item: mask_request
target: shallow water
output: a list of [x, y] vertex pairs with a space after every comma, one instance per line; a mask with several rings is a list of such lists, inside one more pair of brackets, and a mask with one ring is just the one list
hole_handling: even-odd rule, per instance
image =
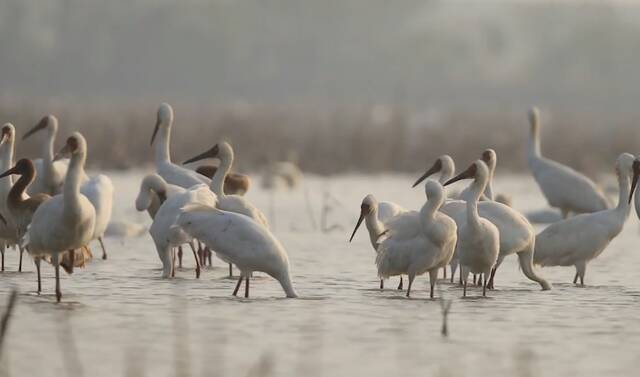
[[[23, 273], [17, 273], [17, 252], [7, 252], [7, 270], [0, 279], [0, 306], [4, 307], [9, 290], [16, 285], [20, 297], [7, 335], [2, 368], [7, 375], [36, 376], [80, 375], [101, 376], [229, 376], [233, 375], [312, 376], [385, 376], [390, 375], [417, 376], [518, 375], [527, 376], [578, 375], [583, 376], [632, 375], [636, 369], [640, 339], [640, 282], [636, 266], [640, 261], [636, 245], [639, 235], [638, 219], [632, 214], [623, 232], [600, 257], [588, 266], [585, 289], [571, 285], [574, 268], [546, 268], [539, 272], [553, 284], [553, 290], [543, 292], [519, 272], [515, 255], [506, 259], [496, 279], [497, 289], [483, 299], [479, 288], [470, 289], [471, 298], [461, 299], [462, 289], [442, 281], [438, 295], [454, 300], [449, 320], [449, 338], [440, 336], [442, 320], [440, 302], [428, 299], [427, 277], [417, 278], [411, 300], [395, 289], [397, 277], [386, 282], [386, 290], [378, 290], [373, 253], [363, 228], [350, 245], [347, 240], [359, 212], [360, 199], [369, 192], [381, 199], [392, 199], [409, 208], [418, 208], [424, 199], [423, 189], [410, 189], [414, 176], [309, 177], [306, 188], [274, 194], [273, 200], [255, 184], [248, 197], [270, 216], [275, 212], [275, 232], [289, 252], [295, 286], [301, 299], [286, 299], [277, 282], [259, 273], [251, 283], [251, 299], [231, 297], [235, 281], [226, 277], [228, 268], [219, 260], [196, 281], [190, 252], [185, 252], [185, 266], [173, 280], [160, 280], [160, 263], [148, 235], [129, 239], [107, 238], [109, 260], [95, 259], [85, 268], [62, 278], [63, 303], [55, 304], [53, 268], [44, 266], [43, 296], [35, 295], [35, 271], [29, 260]], [[133, 205], [140, 173], [111, 174], [117, 189], [114, 220], [149, 223], [146, 215], [135, 212]], [[496, 191], [513, 194], [515, 208], [523, 210], [544, 207], [544, 201], [529, 177], [513, 177], [496, 182]], [[305, 209], [304, 192], [308, 192], [317, 219], [324, 191], [337, 198], [327, 216], [327, 225], [336, 228], [328, 233], [315, 232]], [[100, 248], [94, 244], [94, 255], [100, 257]]]

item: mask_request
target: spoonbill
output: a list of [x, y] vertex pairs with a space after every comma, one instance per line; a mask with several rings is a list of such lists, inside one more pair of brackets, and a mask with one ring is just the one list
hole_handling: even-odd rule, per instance
[[[242, 174], [234, 173], [230, 173], [226, 175], [224, 182], [224, 193], [230, 195], [244, 195], [249, 189], [251, 182], [249, 176]], [[218, 168], [216, 166], [208, 165], [202, 165], [196, 168], [196, 172], [210, 179], [216, 174]]]
[[194, 201], [207, 202], [212, 205], [216, 205], [216, 196], [203, 184], [199, 184], [181, 192], [177, 192], [166, 198], [156, 213], [152, 224], [149, 231], [154, 241], [158, 255], [163, 265], [162, 278], [169, 278], [175, 276], [174, 261], [174, 248], [180, 247], [185, 244], [189, 244], [193, 252], [196, 262], [196, 278], [200, 277], [200, 262], [190, 236], [178, 228], [173, 228], [181, 212], [180, 211], [184, 206]]
[[173, 122], [174, 116], [172, 107], [166, 103], [162, 103], [159, 108], [157, 114], [157, 119], [151, 140], [151, 144], [154, 148], [155, 152], [155, 163], [157, 172], [167, 183], [176, 185], [184, 188], [188, 188], [201, 183], [209, 184], [210, 180], [204, 176], [193, 171], [172, 163], [170, 156], [170, 145], [171, 129]]
[[[452, 257], [456, 243], [456, 224], [452, 219], [438, 211], [445, 199], [443, 188], [437, 181], [428, 180], [425, 184], [426, 201], [419, 213], [411, 212], [394, 217], [386, 224], [388, 230], [385, 234], [385, 239], [380, 243], [376, 260], [379, 277], [384, 278], [400, 274], [408, 274], [409, 280], [406, 296], [410, 298], [410, 292], [415, 276], [428, 272], [430, 276], [430, 297], [434, 298], [434, 289], [439, 269], [446, 266]], [[412, 222], [411, 226], [407, 226], [409, 222]]]
[[576, 284], [579, 277], [580, 283], [584, 287], [584, 278], [587, 263], [599, 256], [609, 244], [622, 230], [625, 222], [629, 215], [631, 197], [630, 182], [631, 174], [636, 181], [640, 170], [640, 162], [635, 160], [634, 156], [628, 153], [623, 153], [616, 160], [615, 169], [619, 185], [619, 194], [618, 205], [614, 208], [587, 214], [582, 214], [551, 224], [536, 236], [534, 263], [543, 266], [575, 266], [576, 272], [573, 283]]
[[[0, 170], [3, 171], [10, 169], [13, 165], [13, 160], [15, 136], [15, 127], [10, 123], [5, 123], [0, 132]], [[0, 243], [1, 265], [1, 270], [4, 271], [4, 263], [5, 249], [7, 246], [16, 245], [20, 246], [20, 254], [19, 271], [21, 271], [22, 263], [22, 257], [23, 253], [17, 237], [16, 225], [9, 215], [6, 222], [0, 223]], [[7, 200], [8, 195], [12, 187], [12, 178], [0, 180], [0, 212], [7, 215], [9, 211]]]
[[500, 242], [500, 236], [498, 228], [487, 219], [480, 217], [478, 210], [478, 200], [485, 190], [490, 177], [490, 170], [482, 160], [477, 160], [468, 169], [446, 182], [445, 186], [463, 179], [474, 178], [469, 188], [469, 196], [466, 200], [466, 210], [465, 215], [466, 219], [458, 229], [458, 240], [456, 249], [461, 267], [461, 274], [464, 286], [463, 296], [466, 296], [467, 281], [469, 272], [484, 275], [483, 284], [483, 296], [486, 296], [486, 290], [491, 272], [495, 265], [499, 254]]
[[74, 132], [67, 140], [60, 154], [71, 154], [68, 171], [64, 181], [63, 192], [42, 203], [35, 211], [23, 242], [33, 256], [50, 255], [55, 269], [56, 283], [56, 298], [59, 303], [62, 296], [60, 287], [59, 270], [61, 253], [69, 250], [80, 249], [91, 241], [94, 233], [96, 216], [94, 207], [91, 203], [80, 191], [81, 182], [84, 176], [84, 167], [86, 159], [87, 147], [84, 137], [79, 132]]
[[28, 194], [32, 195], [40, 193], [44, 193], [50, 195], [58, 195], [61, 191], [68, 168], [69, 160], [65, 159], [54, 160], [54, 145], [58, 129], [58, 119], [52, 115], [47, 115], [41, 119], [38, 123], [25, 134], [22, 139], [25, 140], [40, 131], [46, 131], [46, 135], [43, 143], [42, 158], [33, 161], [36, 169], [35, 181], [28, 187]]
[[220, 164], [210, 183], [210, 189], [217, 195], [218, 201], [217, 207], [221, 210], [238, 213], [249, 217], [264, 227], [268, 228], [268, 223], [265, 215], [245, 198], [238, 195], [228, 195], [224, 193], [223, 186], [226, 176], [230, 170], [234, 160], [234, 151], [230, 144], [225, 141], [215, 145], [210, 149], [184, 162], [186, 164], [202, 160], [208, 158], [216, 158], [220, 160]]
[[248, 217], [237, 213], [220, 210], [208, 202], [193, 201], [192, 203], [183, 207], [177, 222], [178, 226], [193, 237], [200, 240], [213, 250], [234, 264], [242, 272], [232, 295], [236, 296], [244, 278], [245, 282], [245, 297], [249, 298], [249, 278], [254, 271], [264, 272], [278, 281], [288, 298], [298, 297], [291, 282], [289, 258], [286, 251], [282, 245], [267, 228]]
[[[527, 278], [540, 284], [543, 290], [551, 290], [551, 285], [544, 279], [536, 274], [533, 268], [533, 255], [535, 243], [535, 235], [534, 228], [522, 214], [506, 205], [493, 201], [480, 201], [478, 205], [479, 216], [488, 220], [498, 228], [500, 239], [500, 252], [487, 288], [493, 289], [493, 285], [495, 273], [505, 257], [514, 253], [518, 255], [520, 268]], [[460, 228], [466, 221], [466, 202], [459, 200], [447, 200], [439, 210], [452, 218]]]
[[550, 206], [560, 209], [564, 219], [571, 212], [578, 214], [583, 213], [590, 213], [604, 210], [608, 208], [608, 201], [604, 195], [588, 177], [567, 166], [541, 156], [539, 129], [539, 110], [534, 107], [529, 111], [530, 135], [528, 146], [528, 165], [537, 183]]
[[[369, 235], [370, 241], [374, 251], [378, 250], [380, 236], [385, 232], [385, 223], [397, 215], [407, 212], [404, 208], [394, 203], [384, 201], [378, 202], [373, 195], [369, 194], [362, 200], [360, 215], [353, 232], [349, 240], [351, 242], [364, 219]], [[403, 285], [402, 276], [401, 274], [398, 290], [403, 290]], [[384, 289], [384, 280], [380, 279], [380, 289]]]

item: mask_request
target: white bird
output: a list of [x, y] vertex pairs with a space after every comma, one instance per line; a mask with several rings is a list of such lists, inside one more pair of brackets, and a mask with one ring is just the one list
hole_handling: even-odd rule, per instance
[[58, 121], [56, 117], [52, 115], [47, 115], [40, 120], [37, 124], [24, 135], [22, 139], [25, 140], [39, 131], [46, 131], [46, 136], [43, 143], [42, 158], [33, 160], [36, 171], [36, 178], [33, 184], [29, 186], [27, 193], [33, 195], [40, 193], [44, 193], [50, 195], [58, 195], [61, 191], [68, 168], [69, 160], [67, 159], [54, 160], [54, 145], [58, 129]]
[[619, 197], [617, 207], [587, 214], [581, 214], [550, 225], [537, 235], [535, 248], [534, 263], [543, 266], [575, 266], [576, 272], [574, 279], [574, 285], [580, 278], [580, 284], [584, 286], [584, 277], [587, 263], [599, 256], [612, 240], [621, 232], [630, 212], [630, 203], [632, 192], [630, 188], [630, 180], [632, 173], [636, 181], [640, 170], [640, 162], [634, 160], [634, 156], [628, 153], [623, 153], [616, 160], [615, 168], [619, 185]]
[[93, 205], [80, 191], [81, 182], [84, 176], [84, 165], [86, 160], [87, 146], [84, 137], [76, 131], [68, 138], [64, 147], [60, 153], [70, 153], [71, 155], [68, 171], [65, 180], [62, 194], [53, 197], [40, 205], [33, 215], [32, 220], [23, 242], [33, 256], [50, 255], [55, 268], [56, 284], [56, 296], [58, 303], [61, 299], [61, 294], [59, 274], [61, 252], [82, 248], [90, 242], [94, 234], [96, 213]]
[[[399, 214], [407, 212], [404, 208], [394, 203], [384, 201], [378, 202], [373, 195], [369, 194], [363, 200], [361, 204], [361, 210], [360, 215], [353, 232], [349, 240], [351, 242], [364, 219], [368, 231], [371, 244], [376, 253], [379, 245], [379, 239], [386, 230], [385, 223]], [[397, 290], [403, 290], [403, 285], [402, 276]], [[380, 289], [384, 289], [384, 280], [380, 279]]]
[[[414, 183], [412, 187], [415, 187], [427, 178], [434, 174], [439, 173], [438, 182], [442, 185], [450, 179], [455, 175], [455, 164], [452, 158], [449, 155], [445, 154], [438, 157], [430, 168]], [[445, 193], [447, 193], [447, 190], [445, 186]]]
[[232, 262], [242, 272], [232, 295], [236, 295], [244, 277], [245, 281], [245, 297], [249, 297], [249, 278], [254, 270], [266, 273], [278, 281], [288, 298], [293, 298], [297, 297], [291, 281], [288, 255], [283, 246], [269, 230], [248, 217], [237, 213], [223, 211], [206, 202], [196, 202], [184, 207], [178, 221], [178, 225], [189, 234], [203, 242], [218, 254]]
[[159, 108], [157, 114], [157, 120], [151, 140], [151, 144], [154, 148], [155, 154], [155, 163], [157, 172], [167, 183], [179, 186], [185, 188], [189, 188], [200, 183], [210, 184], [210, 180], [204, 176], [196, 172], [175, 164], [171, 162], [170, 153], [170, 145], [171, 129], [174, 117], [172, 107], [166, 103], [162, 103]]
[[[161, 177], [157, 174], [153, 173], [144, 177], [141, 184], [140, 190], [135, 202], [136, 208], [139, 211], [147, 211], [151, 219], [154, 220], [157, 212], [167, 198], [175, 194], [183, 193], [187, 190], [181, 187], [169, 184]], [[178, 246], [178, 264], [179, 268], [182, 268], [182, 261], [183, 255], [182, 246]]]
[[[639, 157], [634, 161], [633, 168], [634, 169], [633, 173], [633, 177], [632, 188], [629, 195], [633, 195], [635, 191], [635, 200], [634, 199], [636, 214], [640, 219], [640, 195], [636, 191], [640, 191], [637, 187], [638, 178], [640, 175], [640, 162]], [[631, 202], [631, 196], [628, 201]]]
[[[17, 232], [16, 225], [9, 213], [7, 198], [12, 187], [12, 178], [0, 180], [0, 213], [7, 215], [7, 221], [0, 224], [0, 243], [1, 265], [1, 270], [4, 271], [4, 262], [5, 250], [8, 246], [12, 246], [18, 244]], [[0, 170], [5, 171], [13, 167], [13, 160], [15, 136], [15, 128], [11, 123], [7, 123], [1, 128], [0, 141]], [[21, 271], [22, 263], [22, 249], [20, 246], [20, 256], [19, 271]]]
[[[452, 219], [438, 211], [445, 199], [443, 188], [438, 182], [429, 180], [425, 185], [425, 190], [427, 201], [419, 212], [411, 212], [394, 217], [386, 224], [388, 230], [385, 234], [385, 239], [380, 243], [376, 260], [379, 276], [384, 279], [394, 275], [407, 274], [409, 278], [409, 282], [406, 296], [409, 297], [413, 281], [416, 276], [428, 272], [430, 276], [430, 297], [434, 298], [434, 289], [439, 269], [446, 266], [452, 257], [456, 243], [456, 224]], [[410, 222], [411, 226], [405, 226]]]
[[[533, 227], [524, 216], [517, 211], [503, 204], [493, 201], [482, 201], [478, 203], [479, 215], [488, 220], [498, 228], [500, 236], [500, 253], [488, 285], [488, 288], [492, 289], [495, 272], [502, 262], [505, 257], [514, 253], [518, 254], [520, 268], [526, 277], [540, 284], [543, 290], [551, 289], [551, 285], [544, 279], [536, 274], [532, 266], [535, 241], [535, 232]], [[441, 207], [440, 211], [451, 217], [460, 228], [466, 221], [466, 202], [459, 200], [449, 200]]]
[[244, 197], [239, 195], [228, 195], [224, 193], [223, 187], [226, 176], [230, 170], [234, 159], [234, 153], [230, 144], [226, 142], [216, 144], [210, 149], [184, 162], [184, 164], [195, 162], [208, 158], [216, 158], [220, 160], [220, 164], [210, 183], [210, 189], [217, 195], [218, 201], [217, 208], [223, 211], [227, 211], [241, 214], [249, 217], [266, 228], [268, 228], [268, 223], [264, 214]]
[[490, 177], [490, 170], [482, 160], [476, 160], [469, 168], [444, 184], [448, 185], [461, 179], [474, 178], [469, 187], [469, 195], [466, 200], [465, 221], [458, 227], [458, 240], [456, 248], [461, 267], [461, 274], [464, 286], [464, 296], [466, 296], [468, 273], [483, 274], [483, 296], [485, 296], [489, 278], [498, 258], [500, 245], [500, 236], [498, 228], [488, 220], [480, 216], [478, 212], [478, 200], [485, 190]]
[[153, 239], [159, 257], [163, 265], [162, 278], [169, 278], [175, 276], [174, 262], [175, 258], [174, 249], [186, 244], [190, 245], [196, 261], [196, 278], [200, 277], [200, 265], [198, 256], [192, 242], [192, 237], [175, 226], [182, 209], [185, 205], [194, 202], [206, 202], [212, 205], [216, 205], [216, 196], [211, 192], [207, 186], [203, 184], [199, 184], [181, 192], [177, 192], [170, 196], [163, 202], [155, 215], [151, 226], [149, 232]]
[[571, 211], [576, 214], [597, 212], [607, 209], [609, 205], [605, 196], [589, 178], [567, 166], [541, 156], [539, 130], [539, 110], [534, 107], [529, 111], [530, 135], [528, 146], [528, 164], [536, 182], [542, 191], [550, 206], [560, 209], [565, 219]]

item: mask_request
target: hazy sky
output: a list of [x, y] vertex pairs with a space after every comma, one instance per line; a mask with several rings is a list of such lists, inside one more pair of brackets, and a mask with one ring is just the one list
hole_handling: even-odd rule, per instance
[[252, 0], [241, 1], [73, 0], [0, 0], [0, 95], [22, 97], [63, 96], [80, 100], [104, 98], [115, 101], [130, 98], [231, 101], [239, 99], [263, 102], [405, 102], [417, 105], [482, 104], [486, 102], [508, 105], [543, 101], [582, 106], [610, 106], [634, 108], [640, 93], [640, 79], [636, 73], [640, 62], [640, 9], [625, 2], [578, 1], [550, 2], [504, 0], [500, 1], [439, 1], [335, 0], [313, 1], [286, 0], [274, 1]]

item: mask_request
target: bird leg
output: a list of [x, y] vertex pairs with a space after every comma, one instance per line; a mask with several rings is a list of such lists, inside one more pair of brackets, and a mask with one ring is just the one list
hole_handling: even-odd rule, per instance
[[[486, 275], [485, 277], [483, 287], [483, 297], [486, 297], [487, 282]], [[479, 275], [482, 276], [482, 275], [483, 274]]]
[[579, 275], [577, 271], [576, 272], [573, 280], [573, 284], [576, 284], [578, 280]]
[[212, 266], [212, 254], [213, 254], [209, 248], [206, 248], [207, 257], [209, 265], [210, 266]]
[[444, 267], [443, 268], [443, 277], [446, 281], [447, 277], [447, 270], [446, 266]]
[[22, 246], [19, 246], [20, 257], [19, 258], [19, 267], [18, 272], [22, 272], [22, 264], [24, 248], [23, 250]]
[[477, 275], [475, 274], [473, 274], [473, 284], [476, 285], [477, 279]]
[[105, 260], [107, 259], [107, 255], [105, 246], [102, 237], [98, 237], [98, 240], [100, 244], [101, 248], [103, 252], [102, 259]]
[[239, 279], [233, 292], [233, 296], [237, 296], [237, 293], [241, 285], [243, 278], [242, 274]]
[[384, 289], [384, 280], [382, 279], [380, 279], [380, 288], [381, 290]]
[[401, 274], [400, 276], [400, 280], [397, 290], [403, 290], [403, 278]]
[[1, 258], [1, 271], [4, 272], [5, 270], [5, 265], [4, 261], [5, 253], [5, 247], [3, 244], [0, 248]]
[[41, 292], [41, 279], [40, 264], [41, 260], [40, 257], [36, 257], [34, 260], [37, 272], [37, 293], [40, 294]]
[[415, 279], [415, 275], [413, 274], [409, 274], [409, 280], [408, 287], [407, 291], [406, 296], [408, 299], [410, 297], [410, 293], [413, 281]]
[[179, 246], [178, 249], [178, 267], [180, 268], [184, 267], [182, 265], [182, 261], [183, 253], [182, 246]]
[[465, 277], [463, 280], [463, 297], [466, 297], [467, 284], [467, 280]]
[[55, 270], [56, 287], [55, 288], [56, 294], [56, 298], [58, 303], [61, 302], [62, 292], [61, 294], [60, 281], [60, 274], [59, 269], [60, 271], [59, 257], [59, 253], [54, 253], [53, 256], [53, 262]]
[[483, 274], [478, 274], [478, 279], [477, 286], [482, 286], [483, 284]]
[[228, 264], [229, 270], [229, 277], [233, 277], [233, 267], [231, 263]]
[[496, 273], [497, 267], [498, 266], [494, 266], [491, 271], [489, 280], [488, 284], [488, 288], [492, 290], [494, 289], [494, 278]]
[[198, 280], [199, 276], [200, 278], [201, 268], [197, 252], [192, 242], [189, 243], [189, 244], [193, 252], [194, 258], [195, 258], [196, 268], [196, 277]]
[[172, 262], [171, 277], [174, 278], [175, 276], [175, 261], [176, 259], [175, 250], [173, 247], [171, 250], [172, 258]]
[[245, 293], [244, 297], [247, 298], [249, 297], [249, 277], [248, 275], [245, 279]]
[[196, 241], [198, 242], [198, 254], [200, 262], [200, 264], [204, 266], [205, 265], [204, 254], [204, 250], [200, 241]]

